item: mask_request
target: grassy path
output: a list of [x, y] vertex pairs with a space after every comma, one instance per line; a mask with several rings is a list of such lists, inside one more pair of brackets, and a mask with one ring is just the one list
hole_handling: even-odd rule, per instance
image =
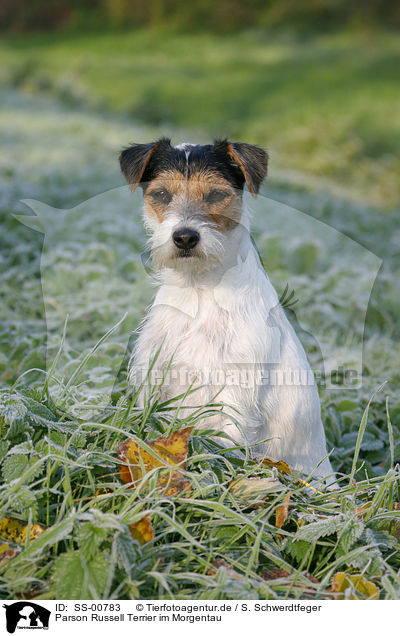
[[154, 126], [162, 125], [163, 131], [174, 134], [178, 126], [195, 131], [197, 138], [209, 139], [213, 135], [229, 136], [267, 146], [273, 158], [272, 173], [291, 170], [291, 182], [296, 173], [307, 174], [349, 193], [354, 197], [387, 208], [398, 205], [400, 191], [398, 182], [399, 162], [397, 150], [400, 138], [400, 120], [398, 105], [398, 73], [400, 46], [396, 33], [383, 32], [349, 33], [302, 37], [253, 31], [225, 37], [208, 34], [180, 34], [145, 31], [123, 31], [115, 33], [56, 34], [3, 38], [0, 47], [0, 60], [5, 81], [33, 93], [48, 93], [72, 104], [105, 109]]

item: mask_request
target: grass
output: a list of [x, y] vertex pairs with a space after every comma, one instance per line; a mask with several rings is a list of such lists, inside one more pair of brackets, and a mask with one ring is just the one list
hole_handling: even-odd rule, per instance
[[[26, 509], [30, 523], [39, 519], [51, 527], [2, 569], [2, 596], [13, 597], [34, 594], [36, 598], [178, 598], [182, 599], [283, 598], [329, 598], [332, 578], [336, 571], [358, 571], [379, 585], [382, 598], [397, 598], [399, 588], [397, 538], [398, 510], [394, 510], [394, 501], [398, 499], [398, 471], [392, 468], [382, 477], [355, 482], [344, 479], [341, 489], [328, 496], [310, 491], [290, 476], [285, 477], [252, 461], [246, 462], [227, 453], [204, 436], [193, 436], [185, 476], [191, 483], [191, 492], [166, 499], [149, 477], [135, 491], [122, 484], [117, 475], [116, 445], [124, 438], [147, 439], [166, 431], [171, 415], [170, 410], [154, 393], [146, 416], [128, 400], [122, 399], [94, 422], [71, 420], [37, 394], [14, 393], [8, 402], [8, 418], [15, 418], [7, 436], [15, 445], [3, 464], [3, 475], [7, 481], [0, 498], [2, 509], [19, 513]], [[150, 514], [156, 537], [141, 547], [130, 535], [128, 525], [139, 521], [146, 514]], [[283, 529], [276, 527], [276, 511], [289, 493], [291, 502], [290, 512]], [[241, 491], [232, 489], [232, 482], [249, 476], [263, 478], [262, 488], [251, 481]], [[183, 423], [195, 424], [198, 416]]]
[[[0, 517], [11, 516], [50, 528], [0, 567], [1, 598], [175, 598], [186, 599], [277, 598], [329, 598], [335, 572], [361, 573], [377, 585], [381, 599], [400, 598], [399, 526], [400, 390], [398, 326], [399, 272], [397, 214], [373, 206], [382, 171], [388, 170], [388, 201], [394, 201], [396, 190], [391, 179], [391, 143], [395, 140], [396, 121], [382, 115], [393, 108], [394, 84], [390, 76], [397, 45], [390, 37], [374, 49], [345, 35], [313, 40], [303, 47], [300, 40], [280, 39], [266, 44], [261, 35], [242, 34], [243, 66], [237, 66], [236, 40], [194, 35], [184, 63], [181, 54], [189, 40], [168, 34], [163, 46], [150, 35], [125, 33], [105, 35], [71, 40], [52, 36], [4, 40], [0, 53], [7, 56], [8, 85], [2, 90], [0, 117], [4, 151], [0, 159], [1, 196], [0, 453], [1, 470]], [[277, 169], [273, 153], [271, 175], [258, 202], [252, 202], [255, 239], [274, 285], [281, 294], [288, 282], [299, 301], [291, 315], [314, 368], [321, 364], [321, 355], [362, 364], [363, 382], [359, 388], [321, 387], [322, 414], [333, 464], [341, 477], [339, 490], [327, 495], [312, 491], [294, 477], [225, 451], [205, 435], [192, 435], [185, 474], [192, 491], [167, 498], [159, 491], [152, 474], [134, 491], [120, 481], [116, 448], [124, 439], [150, 440], [174, 428], [193, 425], [212, 408], [201, 404], [199, 412], [183, 421], [174, 404], [163, 404], [156, 390], [143, 411], [135, 405], [125, 379], [127, 345], [154, 292], [143, 248], [145, 240], [139, 215], [140, 194], [130, 195], [122, 185], [116, 159], [119, 148], [131, 139], [146, 140], [169, 130], [178, 143], [190, 129], [203, 136], [207, 121], [222, 129], [221, 104], [236, 112], [237, 135], [264, 144], [260, 121], [270, 121], [277, 144], [286, 144], [293, 133], [293, 164], [287, 164], [289, 149], [275, 152], [296, 175]], [[332, 120], [356, 122], [362, 109], [374, 143], [376, 178], [372, 178], [372, 159], [362, 151], [365, 175], [352, 155], [332, 174], [321, 167], [321, 178], [312, 182], [311, 161], [325, 151], [324, 137], [318, 137], [314, 150], [295, 141], [300, 122], [308, 136], [324, 98]], [[181, 101], [171, 123], [130, 111], [126, 100], [141, 100], [148, 75], [113, 92], [99, 70], [106, 61], [116, 81], [146, 63], [153, 74], [154, 103], [165, 113], [164, 100], [175, 68]], [[256, 74], [267, 68], [275, 74], [274, 115], [269, 105], [258, 120], [253, 114], [264, 98], [251, 101], [252, 112], [238, 98], [245, 93], [248, 67]], [[216, 90], [217, 75], [198, 76], [199, 92], [213, 88], [216, 97], [196, 106], [193, 70], [202, 66], [222, 69], [227, 76]], [[150, 513], [156, 538], [142, 546], [131, 538], [128, 526]], [[339, 108], [317, 90], [325, 66], [345, 101]], [[366, 108], [364, 99], [374, 84], [365, 72], [374, 62], [384, 65], [375, 80], [388, 86]], [[81, 72], [73, 69], [69, 91], [60, 93], [57, 82], [72, 62], [72, 52], [88, 62]], [[27, 214], [38, 213], [44, 235], [17, 221], [13, 214]], [[283, 528], [276, 525], [276, 511], [290, 492], [290, 507]], [[354, 72], [354, 90], [344, 91], [343, 67]], [[79, 105], [74, 92], [78, 75], [87, 92]], [[38, 82], [46, 61], [49, 81], [42, 91]], [[340, 176], [345, 167], [352, 183], [351, 194]], [[328, 128], [328, 155], [338, 139]], [[291, 94], [297, 98], [297, 109], [290, 99], [285, 116], [281, 106]], [[231, 83], [232, 104], [221, 97]], [[354, 55], [347, 66], [346, 57], [364, 49], [366, 57]], [[17, 82], [17, 70], [33, 69]], [[179, 87], [186, 67], [187, 91]], [[231, 486], [238, 479], [244, 482], [242, 492]], [[290, 71], [292, 58], [298, 60], [297, 74]], [[255, 476], [265, 481], [243, 481]], [[99, 109], [108, 95], [107, 108]]]

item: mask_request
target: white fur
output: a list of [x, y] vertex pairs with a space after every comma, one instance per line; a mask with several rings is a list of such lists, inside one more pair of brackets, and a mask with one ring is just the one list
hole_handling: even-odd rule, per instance
[[[200, 426], [225, 431], [232, 443], [247, 444], [255, 454], [286, 462], [297, 471], [325, 478], [333, 473], [327, 454], [325, 436], [321, 419], [318, 391], [303, 348], [279, 304], [278, 296], [262, 266], [249, 234], [247, 211], [243, 209], [241, 224], [228, 232], [220, 232], [185, 207], [184, 213], [178, 202], [162, 222], [146, 217], [146, 224], [151, 233], [150, 243], [155, 263], [159, 271], [161, 285], [154, 302], [140, 330], [131, 362], [130, 379], [134, 384], [142, 380], [156, 351], [160, 349], [153, 371], [153, 376], [162, 377], [167, 367], [171, 364], [162, 388], [163, 396], [169, 398], [184, 393], [192, 383], [199, 389], [184, 397], [182, 411], [214, 401], [225, 404], [221, 411], [204, 419]], [[193, 257], [179, 259], [171, 238], [173, 231], [183, 225], [189, 226], [200, 233], [201, 238]], [[270, 371], [270, 381], [261, 383], [260, 377]], [[289, 375], [293, 383], [287, 385]], [[217, 377], [220, 372], [222, 383]]]

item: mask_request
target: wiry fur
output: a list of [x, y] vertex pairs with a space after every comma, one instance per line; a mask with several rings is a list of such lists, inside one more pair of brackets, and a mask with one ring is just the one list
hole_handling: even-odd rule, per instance
[[[155, 354], [159, 351], [153, 370], [161, 378], [169, 365], [168, 380], [162, 387], [165, 398], [183, 394], [191, 384], [198, 389], [186, 395], [182, 405], [186, 408], [203, 405], [216, 400], [225, 405], [222, 411], [204, 420], [203, 426], [224, 431], [233, 443], [246, 444], [258, 455], [285, 461], [296, 470], [324, 478], [333, 473], [327, 454], [318, 393], [305, 353], [280, 304], [277, 295], [262, 266], [250, 236], [248, 214], [237, 190], [231, 197], [236, 223], [223, 227], [211, 219], [202, 200], [195, 201], [182, 190], [176, 193], [161, 216], [153, 213], [147, 200], [145, 204], [145, 222], [150, 235], [150, 246], [161, 284], [154, 302], [140, 330], [131, 362], [130, 377], [133, 382], [143, 379]], [[196, 230], [201, 237], [198, 245], [187, 258], [182, 258], [171, 238], [174, 231], [183, 226]], [[256, 159], [259, 163], [254, 178], [248, 176], [242, 181], [251, 182], [255, 193], [267, 169], [262, 172], [261, 150], [257, 148]], [[225, 374], [223, 384], [206, 381], [214, 370], [222, 370]], [[245, 163], [240, 170], [251, 169], [251, 147], [246, 144]], [[191, 145], [182, 145], [175, 150], [186, 153], [185, 162], [190, 163]], [[291, 385], [281, 381], [286, 372], [295, 380]], [[272, 374], [268, 382], [251, 381], [265, 375]], [[237, 381], [239, 375], [250, 378], [249, 382]], [[228, 147], [226, 162], [232, 161], [232, 154]], [[240, 202], [240, 217], [238, 220], [236, 196]], [[156, 171], [152, 179], [161, 173]]]

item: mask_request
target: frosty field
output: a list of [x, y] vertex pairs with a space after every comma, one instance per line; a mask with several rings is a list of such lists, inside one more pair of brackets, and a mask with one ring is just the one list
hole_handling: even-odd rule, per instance
[[[340, 489], [328, 495], [311, 489], [295, 475], [232, 454], [204, 435], [192, 434], [185, 475], [192, 489], [166, 497], [152, 473], [134, 490], [121, 481], [116, 447], [127, 438], [145, 442], [192, 424], [218, 405], [204, 405], [183, 421], [176, 402], [162, 403], [156, 389], [143, 412], [134, 404], [126, 382], [127, 349], [155, 289], [140, 216], [140, 193], [130, 194], [119, 173], [118, 152], [127, 142], [151, 140], [164, 133], [162, 125], [99, 110], [6, 86], [1, 89], [0, 127], [2, 135], [0, 213], [1, 232], [0, 417], [0, 518], [12, 517], [47, 528], [41, 535], [21, 543], [13, 537], [0, 545], [0, 598], [112, 599], [132, 598], [228, 599], [237, 598], [333, 598], [332, 581], [336, 573], [360, 574], [377, 587], [380, 599], [400, 598], [400, 532], [399, 465], [400, 455], [399, 288], [400, 272], [398, 211], [370, 205], [364, 196], [340, 196], [340, 176], [336, 175], [336, 189], [311, 181], [297, 171], [295, 180], [274, 169], [257, 202], [248, 198], [253, 214], [254, 237], [266, 268], [279, 294], [288, 287], [298, 302], [287, 310], [314, 368], [340, 369], [334, 380], [320, 390], [324, 423], [332, 462], [340, 477]], [[142, 544], [133, 538], [128, 527], [149, 514], [155, 537]], [[197, 137], [189, 122], [173, 128], [174, 143]], [[348, 385], [343, 368], [357, 369], [361, 382]], [[355, 584], [351, 593], [360, 598], [374, 593]]]

